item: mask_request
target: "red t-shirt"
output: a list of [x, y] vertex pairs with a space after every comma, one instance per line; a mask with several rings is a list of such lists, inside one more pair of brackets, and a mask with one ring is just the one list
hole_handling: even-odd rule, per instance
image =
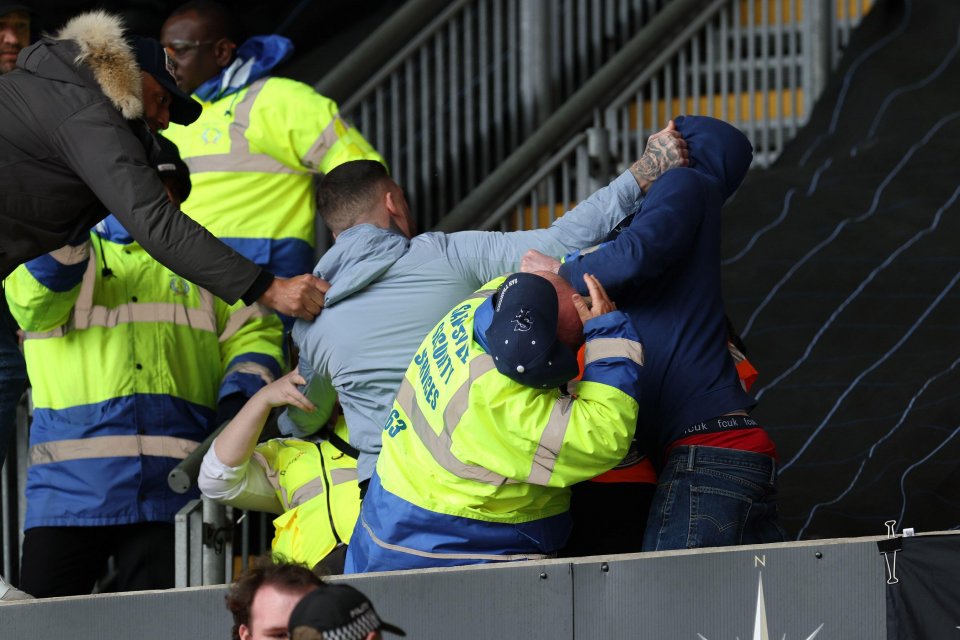
[[748, 428], [694, 435], [677, 440], [670, 444], [665, 454], [665, 458], [674, 447], [696, 445], [749, 451], [764, 454], [778, 460], [776, 447], [764, 429], [760, 428]]

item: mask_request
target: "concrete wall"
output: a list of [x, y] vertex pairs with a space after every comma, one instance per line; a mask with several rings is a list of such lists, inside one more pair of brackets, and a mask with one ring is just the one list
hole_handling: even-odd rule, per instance
[[[813, 640], [875, 640], [885, 638], [885, 568], [874, 537], [700, 551], [691, 551], [524, 563], [501, 566], [365, 575], [347, 580], [369, 595], [383, 618], [404, 628], [410, 638], [504, 639], [521, 638], [633, 638], [701, 640]], [[171, 640], [229, 638], [230, 619], [223, 605], [224, 586], [170, 591], [55, 599], [0, 606], [0, 640], [37, 638]]]

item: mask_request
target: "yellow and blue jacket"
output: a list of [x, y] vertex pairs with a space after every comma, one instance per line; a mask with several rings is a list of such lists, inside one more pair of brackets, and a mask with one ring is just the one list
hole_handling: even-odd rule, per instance
[[586, 322], [585, 371], [574, 391], [526, 387], [499, 373], [485, 347], [484, 334], [492, 316], [491, 296], [503, 278], [495, 279], [444, 316], [424, 339], [404, 377], [383, 432], [383, 447], [347, 554], [346, 573], [542, 558], [555, 553], [569, 536], [569, 486], [605, 472], [623, 459], [633, 438], [638, 410], [637, 394], [643, 353], [637, 334], [624, 314], [616, 311]]
[[[267, 441], [258, 445], [253, 456], [253, 461], [262, 467], [284, 512], [273, 521], [275, 532], [272, 547], [274, 553], [312, 567], [341, 545], [348, 544], [360, 510], [360, 499], [355, 458], [341, 451], [327, 440], [309, 441], [291, 438], [282, 438]], [[346, 424], [341, 415], [334, 431], [345, 441], [348, 437]]]
[[267, 75], [286, 56], [286, 39], [270, 36], [254, 37], [238, 49], [238, 59], [222, 74], [201, 87], [195, 95], [203, 105], [202, 116], [190, 126], [171, 125], [163, 134], [176, 144], [191, 173], [193, 192], [185, 212], [231, 247], [278, 276], [288, 277], [311, 272], [314, 265], [315, 221], [314, 178], [345, 162], [360, 159], [384, 161], [363, 136], [340, 117], [336, 103], [297, 81]]
[[282, 329], [278, 316], [262, 306], [229, 305], [153, 260], [112, 216], [105, 219], [77, 246], [70, 245], [22, 265], [6, 281], [6, 294], [12, 314], [26, 333], [24, 347], [35, 407], [30, 436], [26, 527], [115, 525], [147, 521], [173, 521], [174, 515], [195, 494], [177, 495], [167, 487], [166, 474], [212, 432], [219, 403], [248, 397], [280, 374]]

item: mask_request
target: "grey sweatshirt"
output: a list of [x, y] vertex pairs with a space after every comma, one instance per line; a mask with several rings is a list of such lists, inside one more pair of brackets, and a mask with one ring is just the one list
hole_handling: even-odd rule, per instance
[[315, 433], [327, 420], [338, 397], [350, 432], [350, 443], [360, 451], [358, 471], [361, 482], [372, 477], [380, 447], [382, 431], [402, 378], [424, 336], [445, 313], [492, 278], [518, 270], [521, 256], [530, 248], [555, 257], [599, 243], [625, 217], [638, 209], [642, 195], [633, 176], [627, 171], [545, 229], [509, 233], [469, 231], [450, 234], [426, 233], [409, 239], [397, 233], [363, 223], [340, 233], [333, 247], [322, 257], [313, 273], [331, 282], [324, 310], [313, 323], [297, 321], [292, 334], [300, 349], [300, 371], [308, 381], [307, 394], [319, 407], [313, 414], [289, 408], [279, 419], [282, 432], [301, 437]]

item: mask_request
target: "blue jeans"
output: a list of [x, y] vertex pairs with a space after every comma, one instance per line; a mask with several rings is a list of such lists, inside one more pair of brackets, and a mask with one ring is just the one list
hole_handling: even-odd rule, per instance
[[678, 446], [671, 452], [659, 478], [643, 541], [643, 551], [650, 551], [782, 542], [786, 536], [778, 523], [776, 498], [777, 494], [776, 463], [772, 457], [753, 452], [702, 446]]
[[0, 287], [0, 467], [4, 462], [7, 448], [15, 430], [17, 404], [26, 386], [26, 373], [23, 355], [20, 351], [16, 334], [17, 325], [10, 315], [5, 295]]

